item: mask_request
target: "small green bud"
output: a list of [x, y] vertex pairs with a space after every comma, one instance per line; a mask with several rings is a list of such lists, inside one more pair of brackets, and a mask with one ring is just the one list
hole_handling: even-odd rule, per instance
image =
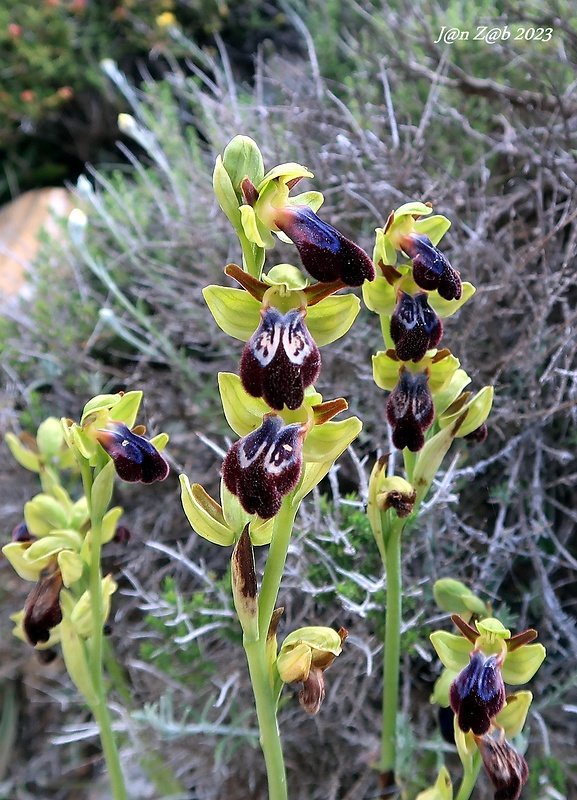
[[243, 180], [247, 177], [257, 187], [264, 178], [264, 165], [262, 155], [256, 143], [250, 137], [239, 135], [233, 138], [226, 147], [223, 154], [222, 164], [229, 177], [235, 192], [241, 197], [240, 187]]
[[437, 780], [434, 786], [422, 792], [417, 796], [416, 800], [453, 800], [453, 789], [451, 779], [447, 769], [444, 765], [440, 770]]
[[64, 436], [60, 420], [50, 416], [39, 425], [36, 438], [39, 452], [47, 461], [57, 457], [61, 448], [64, 443]]
[[68, 516], [67, 509], [55, 498], [47, 494], [42, 493], [37, 495], [31, 500], [24, 504], [24, 518], [29, 531], [33, 536], [40, 537], [47, 535], [54, 529], [63, 528], [68, 524]]
[[[70, 620], [77, 634], [83, 639], [88, 639], [93, 635], [94, 629], [92, 611], [92, 599], [90, 591], [88, 590], [83, 593], [74, 606], [70, 613]], [[110, 614], [111, 596], [117, 589], [117, 583], [113, 580], [112, 575], [107, 575], [102, 580], [103, 615], [102, 624], [104, 625]]]
[[487, 608], [484, 602], [479, 598], [463, 583], [454, 579], [447, 578], [436, 581], [433, 587], [433, 593], [436, 603], [444, 612], [461, 614], [474, 613], [480, 615], [486, 615]]

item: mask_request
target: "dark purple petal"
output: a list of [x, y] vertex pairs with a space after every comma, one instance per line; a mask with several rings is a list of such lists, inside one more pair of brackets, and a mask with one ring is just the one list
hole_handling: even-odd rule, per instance
[[395, 309], [391, 318], [390, 329], [397, 356], [402, 361], [412, 360], [416, 362], [422, 360], [428, 350], [437, 346], [442, 336], [443, 327], [441, 321], [429, 304], [425, 293], [419, 293], [414, 297], [407, 293], [401, 292]]
[[471, 655], [469, 664], [460, 672], [451, 685], [449, 695], [451, 707], [457, 716], [460, 729], [465, 733], [471, 730], [477, 737], [485, 734], [489, 730], [492, 721], [503, 708], [505, 703], [505, 690], [500, 665], [496, 656], [485, 657], [482, 652], [474, 650]]
[[39, 580], [30, 593], [25, 603], [22, 625], [27, 638], [32, 645], [48, 642], [50, 636], [50, 630], [61, 622], [62, 618], [60, 603], [60, 591], [63, 585], [60, 571], [54, 567], [43, 570], [40, 574]]
[[298, 309], [293, 309], [283, 316], [276, 308], [270, 307], [261, 311], [262, 320], [260, 325], [244, 348], [241, 359], [239, 372], [244, 389], [253, 396], [263, 398], [271, 408], [282, 410], [285, 404], [291, 410], [299, 409], [304, 399], [304, 390], [317, 379], [321, 364], [320, 353], [304, 322], [305, 312]]
[[123, 422], [110, 423], [110, 430], [97, 430], [97, 440], [103, 448], [113, 460], [116, 472], [121, 479], [128, 482], [141, 482], [147, 484], [164, 480], [169, 472], [168, 464], [151, 442], [144, 437], [133, 433]]
[[447, 300], [460, 299], [462, 292], [462, 284], [458, 273], [453, 268], [442, 252], [434, 246], [427, 235], [413, 233], [400, 237], [400, 243], [402, 248], [413, 261], [413, 277], [418, 286], [427, 290], [437, 290], [440, 296]]
[[428, 382], [428, 376], [425, 372], [414, 375], [403, 366], [400, 373], [399, 381], [389, 396], [387, 401], [386, 410], [387, 418], [393, 430], [393, 443], [397, 449], [407, 448], [413, 452], [420, 450], [424, 446], [425, 440], [424, 434], [434, 421], [434, 405]]
[[339, 279], [348, 286], [361, 286], [365, 280], [373, 281], [375, 276], [374, 266], [367, 253], [333, 227], [323, 221], [307, 206], [288, 206], [277, 211], [274, 221], [278, 228], [290, 238], [297, 248], [304, 267], [312, 277], [321, 282], [331, 282]]
[[280, 416], [272, 414], [264, 417], [261, 427], [236, 442], [225, 458], [222, 467], [222, 475], [226, 488], [238, 497], [245, 511], [250, 514], [255, 514], [265, 519], [275, 516], [279, 510], [284, 496], [294, 489], [299, 480], [302, 469], [302, 446], [305, 430], [301, 424], [285, 425]]
[[529, 773], [527, 762], [506, 739], [502, 730], [498, 729], [493, 735], [488, 733], [476, 739], [476, 742], [482, 757], [484, 766], [495, 790], [494, 800], [518, 800], [523, 786], [527, 780]]

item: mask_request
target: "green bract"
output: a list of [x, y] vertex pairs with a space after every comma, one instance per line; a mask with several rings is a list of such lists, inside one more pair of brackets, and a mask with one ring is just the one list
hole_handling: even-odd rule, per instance
[[442, 610], [451, 613], [461, 614], [472, 613], [482, 615], [486, 614], [487, 610], [485, 603], [478, 597], [463, 583], [457, 580], [448, 578], [437, 580], [433, 587], [433, 593], [435, 601]]
[[439, 427], [444, 428], [450, 425], [454, 422], [465, 412], [467, 412], [467, 416], [457, 432], [457, 437], [464, 437], [476, 430], [485, 422], [489, 415], [492, 406], [494, 391], [492, 386], [485, 386], [465, 403], [456, 402], [448, 408], [438, 417]]
[[416, 800], [452, 800], [453, 796], [453, 792], [452, 783], [447, 768], [443, 766], [439, 772], [437, 780], [434, 786], [422, 792], [417, 796]]

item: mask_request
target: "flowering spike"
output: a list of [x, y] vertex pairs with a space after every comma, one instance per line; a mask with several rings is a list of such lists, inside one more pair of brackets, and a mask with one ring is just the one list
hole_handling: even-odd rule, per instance
[[332, 282], [340, 279], [346, 286], [361, 286], [365, 280], [372, 281], [376, 275], [371, 259], [361, 248], [330, 225], [321, 220], [309, 206], [287, 206], [277, 210], [273, 222], [296, 246], [305, 269], [317, 280], [323, 282]]
[[443, 331], [442, 322], [428, 303], [427, 294], [421, 292], [414, 296], [404, 292], [400, 292], [396, 307], [391, 318], [390, 330], [398, 358], [403, 361], [413, 360], [415, 362], [422, 360], [428, 350], [436, 347], [440, 342]]
[[265, 415], [260, 427], [235, 443], [225, 458], [222, 468], [223, 480], [228, 490], [237, 496], [246, 512], [250, 514], [256, 514], [265, 520], [278, 514], [284, 496], [294, 489], [300, 477], [302, 468], [302, 444], [307, 428], [299, 423], [284, 425], [281, 417], [275, 414]]
[[99, 443], [112, 459], [117, 473], [120, 478], [128, 482], [141, 482], [147, 484], [163, 480], [167, 477], [169, 470], [168, 464], [148, 439], [133, 433], [123, 422], [110, 422], [109, 429], [96, 431], [96, 437]]
[[494, 718], [503, 708], [505, 704], [505, 690], [501, 670], [501, 661], [499, 657], [494, 655], [487, 657], [480, 651], [474, 650], [471, 654], [469, 664], [459, 674], [451, 684], [449, 696], [451, 706], [458, 718], [458, 723], [461, 730], [466, 733], [470, 730], [477, 736], [485, 734], [489, 729]]
[[434, 405], [428, 382], [428, 373], [424, 372], [414, 375], [402, 366], [399, 376], [399, 381], [388, 397], [386, 408], [387, 418], [393, 429], [393, 444], [399, 449], [407, 448], [413, 452], [421, 450], [425, 443], [424, 432], [431, 426], [434, 420]]
[[241, 359], [239, 372], [243, 387], [251, 396], [263, 398], [271, 408], [282, 410], [285, 404], [290, 410], [295, 410], [303, 404], [304, 390], [316, 380], [320, 371], [321, 362], [319, 350], [304, 323], [305, 310], [293, 309], [284, 315], [273, 307], [266, 307], [261, 310], [261, 323], [245, 347]]
[[399, 243], [402, 248], [413, 261], [413, 277], [418, 286], [427, 290], [438, 290], [440, 296], [446, 300], [460, 299], [462, 292], [462, 285], [459, 275], [439, 249], [435, 247], [427, 235], [413, 232], [399, 237]]

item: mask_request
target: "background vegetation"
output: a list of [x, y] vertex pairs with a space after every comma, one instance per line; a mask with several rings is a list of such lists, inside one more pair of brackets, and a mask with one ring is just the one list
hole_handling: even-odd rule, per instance
[[[2, 42], [11, 66], [4, 105], [5, 193], [41, 183], [37, 170], [80, 178], [74, 191], [90, 222], [80, 249], [65, 236], [45, 241], [31, 275], [31, 299], [4, 306], [0, 320], [0, 429], [33, 431], [46, 414], [77, 416], [89, 395], [131, 386], [145, 389], [149, 431], [169, 430], [173, 477], [145, 495], [128, 485], [118, 498], [134, 536], [128, 545], [109, 545], [109, 565], [122, 582], [110, 637], [119, 663], [113, 693], [126, 766], [137, 798], [186, 797], [208, 800], [266, 796], [241, 648], [226, 589], [225, 559], [190, 533], [179, 506], [176, 475], [180, 469], [208, 487], [215, 487], [227, 435], [215, 387], [216, 371], [235, 367], [241, 351], [215, 328], [199, 292], [240, 254], [211, 193], [214, 157], [239, 131], [256, 138], [269, 164], [291, 159], [305, 164], [316, 174], [310, 185], [325, 191], [324, 217], [370, 250], [374, 228], [383, 224], [391, 209], [411, 198], [429, 201], [454, 223], [447, 237], [451, 261], [479, 290], [474, 300], [446, 325], [446, 339], [478, 386], [493, 382], [497, 397], [486, 444], [464, 447], [445, 473], [406, 544], [402, 754], [414, 790], [430, 782], [442, 744], [428, 699], [438, 668], [426, 634], [441, 623], [430, 592], [435, 578], [460, 575], [517, 629], [536, 626], [549, 654], [536, 679], [528, 744], [532, 775], [525, 798], [570, 797], [576, 793], [577, 633], [575, 617], [577, 471], [576, 442], [577, 349], [574, 262], [576, 243], [577, 25], [567, 2], [389, 3], [350, 0], [249, 6], [209, 4], [211, 12], [193, 19], [193, 4], [115, 4], [45, 3], [21, 19], [23, 4], [11, 3], [3, 10], [12, 38]], [[383, 395], [371, 384], [370, 357], [376, 337], [375, 320], [364, 312], [345, 340], [324, 349], [321, 393], [345, 396], [365, 424], [360, 440], [300, 516], [282, 596], [287, 630], [301, 624], [345, 625], [351, 632], [345, 653], [327, 675], [329, 696], [319, 717], [304, 720], [296, 699], [287, 699], [281, 719], [294, 798], [370, 798], [375, 789], [370, 764], [378, 744], [380, 655], [371, 636], [381, 623], [382, 578], [362, 509], [367, 474], [377, 453], [388, 450]], [[90, 798], [86, 785], [100, 774], [94, 736], [57, 662], [43, 666], [9, 632], [8, 614], [21, 607], [26, 589], [3, 562], [0, 566], [0, 690], [3, 695], [0, 795], [13, 800]], [[129, 109], [139, 123], [132, 139], [124, 135], [110, 164], [116, 130], [106, 123], [108, 143], [94, 146], [69, 123], [81, 113], [69, 103], [97, 97], [98, 119], [112, 119]], [[20, 520], [22, 505], [37, 489], [2, 448], [0, 506], [5, 539]], [[552, 40], [434, 43], [443, 25], [472, 31], [479, 25], [553, 28]], [[36, 138], [68, 125], [76, 152], [71, 171], [58, 154]], [[19, 66], [38, 59], [33, 86]], [[61, 40], [62, 66], [55, 72], [53, 46]], [[174, 13], [176, 28], [157, 23], [162, 13]], [[21, 93], [36, 92], [31, 113]], [[72, 68], [83, 57], [91, 70]]]

